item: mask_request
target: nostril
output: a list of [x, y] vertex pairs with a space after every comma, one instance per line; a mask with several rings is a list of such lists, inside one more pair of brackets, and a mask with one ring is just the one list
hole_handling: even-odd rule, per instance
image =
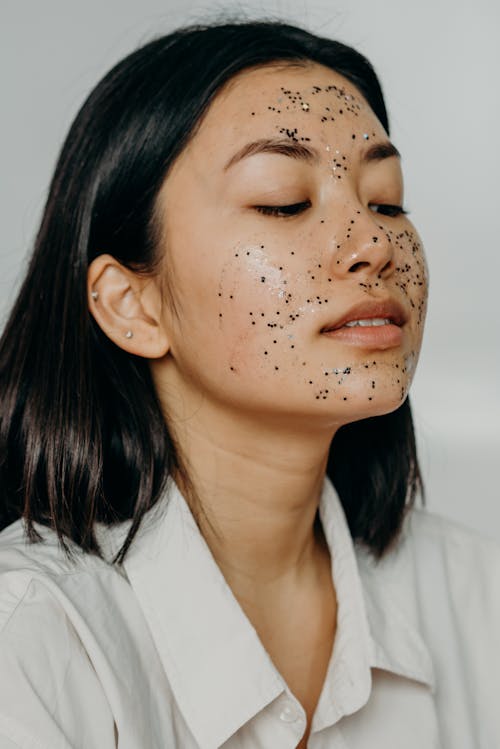
[[380, 271], [380, 275], [381, 275], [393, 268], [393, 264], [392, 260], [389, 260]]
[[362, 268], [369, 267], [370, 264], [367, 262], [356, 262], [358, 263], [354, 263], [349, 269], [349, 272], [355, 272]]

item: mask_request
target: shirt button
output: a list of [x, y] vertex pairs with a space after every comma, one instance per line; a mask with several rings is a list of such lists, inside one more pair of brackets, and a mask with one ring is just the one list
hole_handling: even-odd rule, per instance
[[293, 722], [297, 720], [300, 715], [292, 703], [287, 703], [283, 708], [279, 716], [282, 721], [287, 722]]

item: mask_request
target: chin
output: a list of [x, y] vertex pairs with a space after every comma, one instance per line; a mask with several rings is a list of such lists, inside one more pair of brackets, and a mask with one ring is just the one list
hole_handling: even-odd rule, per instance
[[[345, 424], [364, 419], [385, 415], [398, 409], [404, 402], [408, 395], [408, 387], [403, 387], [399, 386], [396, 388], [386, 388], [382, 391], [377, 393], [375, 392], [367, 394], [365, 389], [360, 393], [355, 393], [343, 397], [340, 403], [337, 402], [337, 414], [339, 406], [343, 411], [342, 416]], [[347, 400], [343, 399], [347, 396]]]

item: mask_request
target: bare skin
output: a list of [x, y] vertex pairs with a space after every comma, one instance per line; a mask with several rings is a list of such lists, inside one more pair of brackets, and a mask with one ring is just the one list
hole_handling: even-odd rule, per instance
[[[253, 69], [237, 76], [214, 100], [198, 131], [172, 167], [157, 198], [157, 218], [163, 231], [160, 249], [166, 261], [159, 276], [146, 278], [129, 271], [108, 254], [96, 258], [89, 269], [89, 306], [106, 335], [126, 350], [149, 359], [156, 389], [209, 522], [200, 516], [200, 528], [230, 587], [307, 716], [307, 728], [298, 747], [305, 748], [335, 639], [337, 606], [328, 547], [315, 519], [331, 440], [339, 427], [355, 420], [389, 412], [405, 399], [420, 349], [426, 299], [426, 267], [420, 240], [408, 217], [394, 208], [403, 202], [403, 185], [399, 159], [388, 147], [387, 133], [359, 92], [341, 76], [315, 63], [298, 69], [285, 66]], [[329, 335], [326, 330], [357, 305], [389, 301], [398, 305], [402, 319], [388, 321], [385, 333], [368, 333], [358, 325]], [[275, 138], [314, 150], [313, 156], [270, 152], [240, 154], [247, 143]], [[387, 311], [377, 312], [352, 314], [349, 320], [395, 317]], [[269, 213], [269, 206], [296, 206], [291, 210]], [[98, 290], [98, 303], [90, 295]]]

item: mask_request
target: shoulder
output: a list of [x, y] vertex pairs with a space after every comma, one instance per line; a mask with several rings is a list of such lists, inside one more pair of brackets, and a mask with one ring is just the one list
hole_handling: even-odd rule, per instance
[[0, 532], [0, 644], [3, 630], [12, 615], [29, 610], [29, 616], [56, 609], [70, 620], [75, 627], [105, 611], [120, 617], [120, 609], [126, 617], [133, 602], [129, 583], [124, 570], [109, 561], [113, 550], [112, 533], [105, 534], [99, 529], [99, 539], [104, 541], [104, 558], [85, 552], [70, 540], [66, 541], [72, 555], [66, 554], [55, 531], [36, 523], [35, 527], [42, 537], [41, 541], [29, 542], [22, 519], [18, 520]]
[[493, 539], [448, 517], [432, 512], [425, 508], [415, 507], [410, 510], [405, 520], [401, 534], [394, 547], [377, 563], [371, 561], [367, 563], [370, 568], [377, 567], [382, 576], [400, 577], [404, 579], [410, 576], [415, 583], [420, 583], [422, 595], [428, 591], [437, 590], [443, 586], [465, 595], [470, 586], [491, 587], [500, 599], [500, 589], [497, 582], [500, 576], [500, 544]]
[[46, 528], [42, 530], [43, 542], [30, 543], [26, 536], [22, 519], [18, 520], [0, 532], [0, 643], [5, 637], [5, 632], [11, 618], [15, 615], [17, 610], [25, 606], [30, 596], [36, 588], [39, 600], [41, 592], [45, 590], [46, 605], [48, 608], [53, 598], [48, 591], [58, 578], [74, 571], [75, 565], [65, 558], [57, 542], [56, 534]]
[[56, 532], [39, 524], [34, 525], [42, 537], [41, 541], [31, 542], [27, 537], [23, 521], [18, 520], [0, 532], [0, 652], [5, 655], [5, 649], [17, 632], [23, 631], [27, 638], [31, 627], [32, 639], [43, 649], [54, 645], [62, 662], [65, 651], [63, 645], [78, 644], [85, 640], [83, 633], [91, 620], [104, 610], [109, 612], [128, 586], [123, 574], [102, 558], [83, 552], [74, 542], [68, 541], [71, 557], [66, 554], [59, 541]]
[[110, 620], [123, 631], [122, 646], [126, 646], [132, 638], [128, 634], [141, 618], [134, 595], [124, 571], [96, 555], [83, 552], [75, 543], [67, 541], [73, 556], [67, 557], [54, 530], [35, 524], [43, 539], [39, 542], [30, 542], [26, 535], [23, 522], [19, 520], [0, 532], [0, 661], [11, 656], [16, 658], [20, 669], [25, 662], [27, 674], [36, 662], [27, 657], [30, 646], [40, 654], [51, 653], [51, 665], [63, 673], [65, 666], [77, 655], [87, 654], [94, 667], [104, 653], [113, 654], [116, 648], [109, 625]]
[[423, 508], [414, 508], [409, 515], [403, 533], [402, 545], [406, 544], [410, 549], [417, 565], [427, 568], [431, 559], [436, 563], [446, 566], [449, 575], [460, 574], [464, 583], [472, 577], [477, 579], [478, 575], [484, 575], [488, 578], [492, 576], [496, 579], [496, 573], [500, 572], [500, 544], [493, 539], [456, 521]]
[[92, 726], [86, 729], [91, 739], [109, 746], [114, 732], [111, 712], [91, 657], [93, 641], [83, 607], [102, 606], [104, 595], [98, 596], [100, 578], [108, 566], [104, 560], [88, 558], [82, 551], [70, 562], [59, 545], [57, 535], [48, 529], [43, 529], [44, 542], [29, 543], [20, 520], [0, 532], [0, 672], [1, 736], [9, 738], [26, 747], [35, 736], [40, 746], [67, 746], [62, 737], [70, 737], [77, 743], [76, 725], [73, 719], [75, 700], [80, 705], [82, 718], [86, 720], [93, 716]]
[[396, 544], [377, 562], [365, 549], [357, 548], [358, 564], [362, 578], [370, 592], [378, 598], [385, 598], [387, 590], [396, 602], [404, 607], [415, 621], [428, 618], [434, 628], [437, 624], [438, 615], [442, 620], [457, 621], [457, 628], [477, 628], [481, 621], [488, 621], [500, 631], [500, 545], [494, 540], [451, 519], [432, 512], [424, 508], [414, 508], [407, 514], [401, 534]]
[[0, 532], [0, 633], [17, 606], [22, 605], [24, 599], [36, 589], [38, 593], [38, 599], [41, 603], [42, 591], [45, 591], [46, 606], [53, 605], [56, 598], [61, 606], [64, 598], [64, 589], [74, 587], [74, 578], [79, 578], [79, 585], [84, 578], [90, 584], [104, 574], [118, 574], [106, 561], [94, 555], [85, 554], [75, 543], [67, 542], [73, 555], [69, 558], [62, 548], [56, 533], [50, 529], [35, 523], [36, 530], [42, 535], [42, 541], [30, 542], [26, 534], [23, 521], [18, 520]]
[[[98, 529], [98, 536], [105, 536], [104, 559], [74, 549], [74, 560], [68, 560], [54, 532], [37, 525], [45, 540], [41, 543], [30, 543], [25, 537], [23, 524], [16, 522], [0, 534], [0, 745], [5, 737], [21, 747], [38, 746], [42, 749], [51, 747], [98, 746], [103, 749], [116, 746], [115, 721], [119, 731], [130, 738], [131, 746], [155, 746], [153, 735], [172, 705], [170, 684], [164, 671], [144, 612], [126, 573], [110, 562], [122, 540], [122, 534]], [[166, 722], [165, 730], [167, 744], [170, 736]]]
[[384, 555], [381, 560], [375, 561], [372, 556], [361, 547], [356, 547], [359, 562], [364, 569], [372, 571], [376, 570], [383, 575], [399, 574], [405, 569], [424, 574], [428, 570], [445, 567], [450, 574], [455, 570], [464, 570], [473, 575], [485, 570], [489, 574], [496, 570], [500, 572], [500, 543], [485, 535], [450, 518], [421, 507], [413, 507], [406, 516], [401, 533], [395, 543]]
[[443, 642], [454, 640], [460, 649], [467, 648], [471, 653], [471, 642], [477, 642], [480, 633], [490, 653], [500, 654], [500, 545], [494, 540], [451, 519], [425, 509], [415, 508], [408, 514], [398, 543], [377, 563], [362, 550], [358, 555], [361, 573], [370, 592], [379, 600], [385, 601], [388, 595], [415, 626], [424, 631], [429, 642]]
[[467, 669], [471, 683], [480, 684], [491, 667], [500, 668], [500, 548], [496, 541], [451, 519], [425, 509], [413, 508], [407, 516], [398, 543], [377, 562], [362, 549], [357, 552], [359, 567], [368, 600], [373, 600], [376, 609], [398, 610], [409, 628], [420, 633], [431, 652], [438, 675], [459, 662]]
[[[38, 524], [35, 529], [41, 533], [43, 541], [32, 543], [26, 537], [23, 524], [17, 521], [0, 533], [0, 657], [9, 646], [10, 638], [21, 628], [36, 641], [37, 647], [56, 653], [59, 660], [70, 659], [72, 647], [84, 648], [94, 669], [115, 672], [127, 677], [145, 651], [150, 652], [148, 627], [137, 598], [124, 569], [108, 561], [115, 555], [117, 539], [113, 537], [113, 530], [98, 529], [99, 541], [104, 540], [104, 558], [83, 552], [76, 544], [68, 541], [73, 556], [69, 557], [62, 548], [55, 532]], [[17, 653], [20, 659], [24, 658], [22, 642], [18, 641]], [[61, 647], [61, 642], [67, 643], [67, 650]]]
[[477, 637], [478, 632], [490, 632], [492, 642], [500, 647], [500, 545], [493, 539], [446, 517], [421, 509], [416, 509], [409, 515], [404, 543], [407, 547], [416, 583], [421, 609], [431, 618], [440, 610], [443, 617], [446, 611], [458, 630], [462, 630], [470, 637]]

